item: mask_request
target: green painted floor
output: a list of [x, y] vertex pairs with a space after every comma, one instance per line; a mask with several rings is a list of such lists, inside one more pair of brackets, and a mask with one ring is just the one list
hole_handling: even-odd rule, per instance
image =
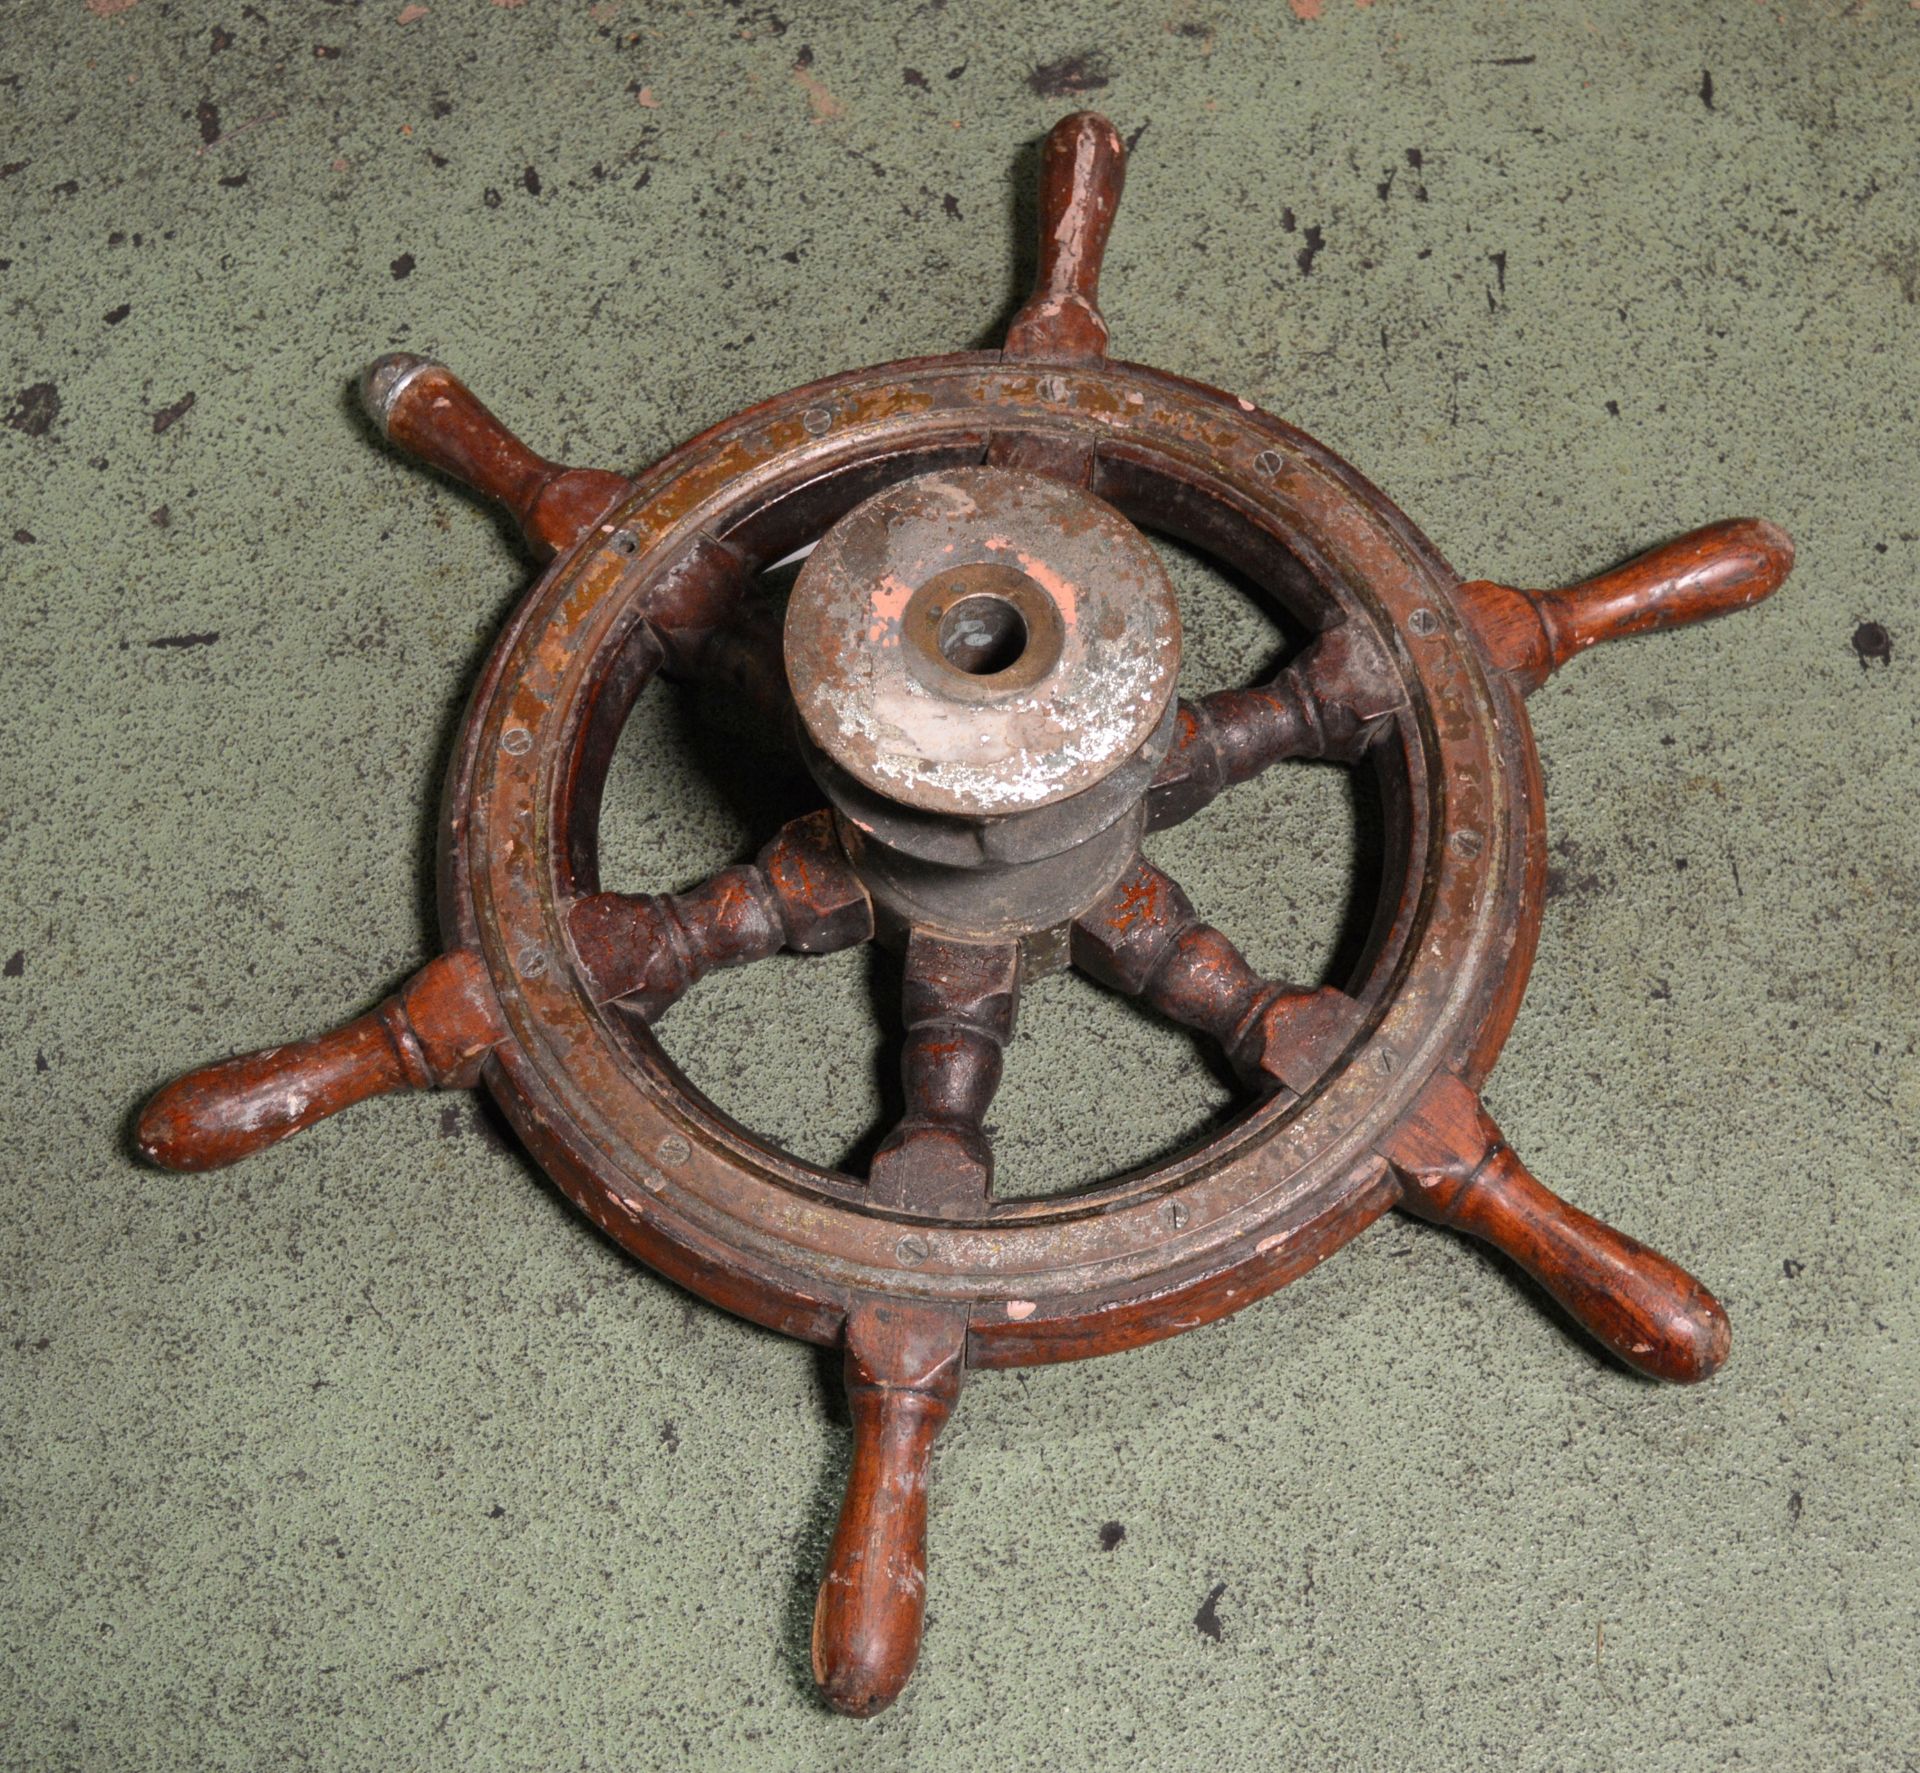
[[[1920, 11], [1900, 0], [1695, 4], [919, 5], [13, 0], [0, 19], [0, 546], [6, 622], [0, 652], [1, 1760], [8, 1768], [1178, 1768], [1899, 1769], [1920, 1766], [1920, 1057], [1920, 418]], [[431, 952], [430, 810], [462, 696], [528, 571], [485, 513], [372, 440], [348, 394], [361, 363], [395, 346], [441, 354], [541, 448], [630, 467], [746, 403], [839, 367], [990, 339], [1017, 291], [1035, 140], [1076, 103], [1101, 105], [1138, 144], [1105, 284], [1117, 350], [1226, 386], [1307, 427], [1385, 486], [1464, 571], [1555, 585], [1715, 516], [1766, 514], [1799, 540], [1791, 585], [1753, 615], [1585, 658], [1535, 699], [1556, 861], [1536, 979], [1488, 1099], [1545, 1179], [1696, 1269], [1733, 1314], [1736, 1357], [1703, 1392], [1658, 1391], [1589, 1354], [1506, 1269], [1428, 1227], [1394, 1220], [1241, 1319], [1127, 1357], [973, 1384], [937, 1456], [928, 1646], [906, 1700], [864, 1726], [822, 1712], [805, 1677], [805, 1621], [848, 1450], [844, 1417], [817, 1355], [690, 1303], [574, 1220], [469, 1098], [374, 1103], [230, 1173], [172, 1178], [127, 1157], [128, 1115], [170, 1073], [354, 1013]], [[1033, 991], [996, 1115], [1009, 1188], [1044, 1192], [1152, 1157], [1210, 1123], [1226, 1092], [1194, 1046], [1064, 978]], [[808, 1156], [832, 1162], [868, 1135], [881, 1104], [870, 964], [858, 954], [721, 976], [673, 1015], [666, 1042], [716, 1101]], [[1263, 969], [1311, 974], [1338, 935], [1356, 822], [1341, 776], [1302, 766], [1232, 796], [1153, 850]], [[606, 819], [613, 884], [678, 887], [757, 844], [756, 804], [670, 693], [629, 729]], [[1280, 641], [1231, 589], [1187, 561], [1191, 688], [1249, 680]]]

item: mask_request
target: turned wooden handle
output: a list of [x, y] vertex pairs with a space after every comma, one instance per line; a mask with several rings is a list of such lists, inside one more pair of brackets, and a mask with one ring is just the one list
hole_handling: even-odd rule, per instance
[[862, 1309], [849, 1317], [845, 1374], [854, 1429], [853, 1458], [845, 1498], [816, 1605], [812, 1637], [813, 1671], [824, 1696], [837, 1711], [862, 1718], [882, 1710], [900, 1694], [918, 1659], [925, 1615], [927, 1486], [931, 1449], [956, 1400], [961, 1378], [964, 1317], [907, 1307], [885, 1306]]
[[902, 1001], [906, 1031], [901, 1061], [906, 1113], [876, 1152], [869, 1168], [869, 1199], [878, 1204], [944, 1216], [977, 1213], [990, 1194], [994, 1153], [983, 1123], [1002, 1077], [1004, 1050], [1012, 1037], [1019, 999], [1021, 962], [1016, 944], [953, 940], [916, 927], [908, 933]]
[[142, 1154], [163, 1168], [201, 1172], [231, 1164], [363, 1099], [404, 1088], [472, 1085], [484, 1054], [504, 1037], [504, 1028], [481, 962], [469, 952], [455, 951], [432, 962], [376, 1009], [326, 1033], [299, 1042], [222, 1061], [187, 1074], [162, 1088], [142, 1111], [135, 1136]]
[[1403, 1182], [1402, 1205], [1419, 1215], [1480, 1238], [1519, 1264], [1596, 1340], [1626, 1364], [1655, 1379], [1693, 1384], [1710, 1376], [1724, 1363], [1731, 1345], [1727, 1314], [1702, 1284], [1675, 1263], [1560, 1199], [1529, 1173], [1467, 1087], [1448, 1077], [1429, 1090], [1390, 1154]]
[[1605, 574], [1560, 591], [1524, 591], [1483, 581], [1462, 585], [1458, 599], [1500, 666], [1518, 674], [1530, 688], [1580, 652], [1598, 643], [1700, 621], [1742, 609], [1768, 596], [1782, 584], [1793, 566], [1794, 546], [1784, 531], [1763, 519], [1735, 519], [1712, 524], [1656, 548]]
[[1094, 112], [1081, 112], [1059, 121], [1048, 135], [1043, 152], [1040, 191], [1039, 265], [1034, 292], [1009, 326], [1004, 349], [1008, 356], [1068, 360], [1103, 357], [1107, 348], [1108, 330], [1098, 307], [1098, 283], [1110, 231], [1124, 185], [1126, 152], [1116, 127]]
[[506, 427], [457, 376], [440, 363], [408, 353], [396, 353], [375, 360], [359, 378], [362, 403], [375, 425], [391, 442], [506, 508], [514, 516], [530, 549], [543, 556], [560, 552], [578, 540], [632, 485], [624, 477], [602, 470], [563, 467], [538, 455]]

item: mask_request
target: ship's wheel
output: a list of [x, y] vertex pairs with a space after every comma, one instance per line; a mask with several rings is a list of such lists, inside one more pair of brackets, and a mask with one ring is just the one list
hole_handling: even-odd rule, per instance
[[[1395, 1206], [1478, 1236], [1513, 1259], [1619, 1360], [1660, 1380], [1702, 1380], [1728, 1353], [1726, 1316], [1688, 1273], [1550, 1194], [1512, 1153], [1476, 1095], [1516, 1015], [1541, 927], [1546, 859], [1540, 774], [1523, 698], [1585, 646], [1738, 609], [1775, 590], [1792, 564], [1788, 538], [1764, 521], [1721, 522], [1563, 592], [1462, 581], [1391, 501], [1311, 438], [1226, 393], [1110, 358], [1095, 283], [1122, 182], [1124, 149], [1107, 120], [1081, 113], [1053, 129], [1043, 155], [1039, 281], [999, 350], [884, 364], [792, 391], [714, 427], [634, 479], [536, 457], [437, 362], [385, 357], [362, 380], [369, 412], [391, 441], [503, 503], [550, 565], [498, 640], [467, 715], [447, 785], [440, 855], [444, 952], [379, 1008], [321, 1037], [207, 1067], [162, 1089], [140, 1121], [144, 1152], [178, 1170], [222, 1166], [377, 1092], [486, 1083], [550, 1177], [608, 1237], [719, 1307], [844, 1353], [856, 1446], [815, 1618], [813, 1664], [830, 1703], [864, 1716], [898, 1695], [921, 1647], [928, 1456], [968, 1371], [1106, 1354], [1216, 1320], [1283, 1286]], [[650, 1027], [712, 968], [881, 940], [904, 952], [905, 1114], [862, 1177], [812, 1167], [723, 1116], [665, 1057]], [[1219, 1135], [1157, 1167], [1052, 1199], [996, 1199], [986, 1117], [1026, 979], [1068, 965], [1217, 1040], [1246, 1085], [1246, 1107]], [[1372, 773], [1385, 814], [1386, 866], [1370, 936], [1352, 976], [1317, 986], [1262, 978], [1141, 851], [1141, 840], [1272, 764], [1330, 758]], [[601, 788], [628, 710], [662, 670], [753, 700], [799, 750], [826, 804], [777, 833], [753, 861], [671, 896], [626, 895], [599, 878]], [[1252, 579], [1315, 637], [1272, 682], [1187, 702], [1176, 695], [1182, 628], [1173, 589], [1143, 530], [1180, 539]], [[744, 593], [762, 570], [813, 543], [780, 625], [756, 618]]]

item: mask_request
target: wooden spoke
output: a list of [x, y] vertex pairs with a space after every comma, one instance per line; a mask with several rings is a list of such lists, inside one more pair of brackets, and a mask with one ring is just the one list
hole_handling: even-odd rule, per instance
[[604, 470], [565, 467], [539, 456], [517, 437], [444, 365], [409, 353], [395, 353], [376, 360], [360, 377], [360, 394], [368, 415], [385, 438], [502, 506], [517, 520], [529, 549], [543, 558], [573, 546], [615, 502], [633, 491], [627, 478]]
[[1209, 1034], [1222, 1045], [1239, 1074], [1257, 1088], [1299, 1095], [1310, 1089], [1350, 1041], [1358, 1026], [1358, 1008], [1344, 993], [1328, 988], [1309, 990], [1260, 978], [1223, 933], [1200, 920], [1179, 885], [1140, 856], [1103, 902], [1074, 922], [1072, 939], [1073, 965], [1112, 987], [1143, 998], [1171, 1019]]
[[1730, 1330], [1723, 1308], [1697, 1280], [1666, 1258], [1572, 1206], [1541, 1185], [1517, 1158], [1471, 1088], [1444, 1073], [1431, 1084], [1384, 1151], [1402, 1180], [1402, 1205], [1415, 1214], [1478, 1237], [1516, 1262], [1594, 1339], [1627, 1365], [1653, 1378], [1682, 1384], [1704, 1380], [1720, 1367], [1729, 1352]]
[[795, 706], [786, 671], [783, 643], [784, 608], [763, 600], [744, 600], [728, 620], [700, 634], [690, 645], [684, 631], [661, 629], [670, 646], [669, 665], [678, 675], [694, 683], [716, 712], [728, 716], [731, 732], [737, 731], [758, 749], [792, 752], [795, 742]]
[[[1124, 184], [1126, 151], [1117, 131], [1107, 118], [1080, 112], [1062, 120], [1049, 132], [1042, 154], [1038, 269], [1034, 290], [1008, 328], [1002, 356], [1011, 361], [1094, 362], [1106, 356], [1109, 330], [1098, 306], [1098, 283], [1109, 236]], [[1088, 435], [1043, 427], [995, 434], [985, 458], [990, 466], [1039, 474], [1079, 487], [1090, 484], [1096, 450]]]
[[681, 547], [674, 558], [651, 579], [643, 608], [647, 621], [662, 643], [665, 667], [676, 676], [701, 679], [711, 672], [708, 660], [721, 634], [738, 624], [750, 626], [745, 598], [753, 577], [753, 562], [734, 545], [702, 530]]
[[978, 1213], [991, 1191], [994, 1157], [982, 1123], [1001, 1079], [1004, 1050], [1014, 1031], [1021, 965], [1015, 944], [955, 941], [915, 930], [908, 940], [903, 1000], [907, 1029], [902, 1065], [907, 1107], [903, 1119], [885, 1141], [870, 1166], [870, 1189], [875, 1202], [937, 1215]]
[[854, 1428], [854, 1453], [842, 1509], [816, 1603], [812, 1635], [812, 1667], [823, 1694], [836, 1711], [868, 1717], [894, 1702], [918, 1662], [925, 1617], [927, 1485], [932, 1445], [956, 1402], [964, 1370], [966, 1312], [909, 1304], [875, 1304], [849, 1312], [845, 1328], [845, 1378]]
[[1008, 358], [1062, 361], [1097, 359], [1106, 356], [1109, 331], [1097, 304], [1098, 284], [1110, 232], [1125, 181], [1126, 151], [1115, 125], [1097, 113], [1079, 112], [1063, 119], [1050, 130], [1042, 154], [1039, 259], [1035, 288], [1008, 328], [1003, 352]]
[[1180, 704], [1175, 739], [1149, 793], [1149, 828], [1159, 830], [1185, 821], [1230, 786], [1249, 779], [1281, 760], [1303, 758], [1356, 762], [1388, 727], [1404, 699], [1400, 684], [1375, 645], [1351, 622], [1320, 635], [1297, 660], [1266, 684], [1247, 690], [1220, 692]]
[[1482, 580], [1461, 585], [1455, 597], [1493, 663], [1530, 693], [1573, 656], [1598, 643], [1692, 623], [1740, 610], [1772, 594], [1787, 578], [1795, 558], [1792, 540], [1775, 525], [1760, 519], [1734, 519], [1712, 524], [1656, 548], [1600, 576], [1560, 591], [1527, 591]]
[[829, 812], [822, 811], [792, 822], [762, 850], [755, 864], [727, 868], [686, 893], [663, 895], [595, 894], [574, 902], [568, 913], [569, 931], [579, 965], [596, 1002], [619, 1000], [652, 1023], [693, 985], [711, 971], [768, 957], [784, 948], [810, 953], [830, 952], [870, 939], [874, 925], [870, 898], [842, 854]]
[[136, 1138], [144, 1156], [169, 1170], [200, 1171], [227, 1166], [363, 1099], [404, 1089], [473, 1086], [486, 1055], [507, 1034], [481, 959], [459, 949], [430, 962], [376, 1009], [327, 1033], [203, 1067], [168, 1084], [147, 1103], [137, 1126]]

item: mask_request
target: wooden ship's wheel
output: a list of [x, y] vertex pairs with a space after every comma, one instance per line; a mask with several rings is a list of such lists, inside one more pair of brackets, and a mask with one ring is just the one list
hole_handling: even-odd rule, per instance
[[[928, 1456], [967, 1372], [1111, 1353], [1223, 1318], [1299, 1276], [1394, 1206], [1472, 1234], [1512, 1258], [1619, 1361], [1663, 1381], [1703, 1380], [1728, 1354], [1725, 1313], [1687, 1272], [1549, 1193], [1511, 1151], [1476, 1095], [1515, 1018], [1540, 933], [1546, 866], [1541, 777], [1523, 698], [1586, 646], [1743, 608], [1779, 586], [1793, 559], [1787, 536], [1757, 519], [1716, 523], [1572, 589], [1541, 593], [1459, 578], [1392, 502], [1313, 439], [1226, 393], [1109, 357], [1095, 283], [1123, 179], [1123, 146], [1107, 120], [1081, 113], [1055, 127], [1043, 152], [1039, 281], [999, 350], [887, 363], [802, 387], [715, 426], [633, 479], [538, 458], [439, 363], [390, 355], [362, 378], [367, 409], [391, 441], [502, 503], [549, 565], [500, 636], [467, 713], [444, 796], [439, 887], [445, 950], [380, 1007], [326, 1035], [201, 1069], [160, 1090], [139, 1122], [144, 1153], [176, 1170], [227, 1165], [361, 1099], [393, 1089], [487, 1085], [540, 1165], [601, 1232], [716, 1306], [843, 1353], [855, 1435], [850, 1479], [814, 1616], [814, 1672], [832, 1706], [866, 1716], [898, 1696], [921, 1647]], [[788, 950], [821, 953], [876, 939], [903, 950], [906, 1111], [861, 1178], [808, 1165], [719, 1113], [664, 1055], [650, 1028], [704, 973]], [[997, 1199], [985, 1126], [1024, 979], [1068, 965], [1216, 1039], [1246, 1084], [1246, 1106], [1219, 1135], [1157, 1167], [1051, 1199]], [[1273, 763], [1332, 758], [1374, 775], [1388, 850], [1372, 931], [1352, 975], [1314, 988], [1260, 977], [1139, 846]], [[754, 699], [797, 747], [825, 801], [746, 863], [673, 895], [629, 895], [602, 885], [596, 847], [602, 786], [628, 710], [662, 671]], [[1145, 530], [1181, 539], [1250, 578], [1314, 635], [1280, 675], [1254, 688], [1180, 700], [1181, 616]], [[755, 618], [743, 594], [762, 570], [812, 543], [781, 624]]]

